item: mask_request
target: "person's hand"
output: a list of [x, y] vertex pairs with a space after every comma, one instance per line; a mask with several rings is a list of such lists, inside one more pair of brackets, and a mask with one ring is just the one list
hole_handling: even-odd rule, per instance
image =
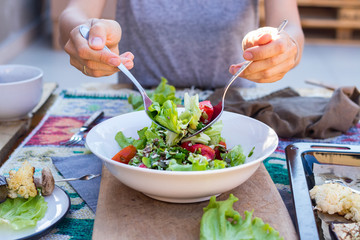
[[[121, 27], [116, 21], [108, 20], [90, 19], [85, 25], [90, 28], [89, 37], [89, 41], [82, 37], [79, 31], [79, 26], [75, 28], [71, 31], [69, 39], [64, 48], [64, 49], [70, 56], [70, 64], [82, 72], [86, 75], [95, 77], [108, 76], [119, 71], [117, 67], [121, 63], [123, 63], [127, 69], [131, 69], [134, 65], [133, 61], [134, 57], [132, 53], [126, 52], [119, 56], [118, 44], [121, 38]], [[105, 45], [111, 50], [112, 54], [103, 49]]]
[[[245, 60], [254, 61], [244, 71], [240, 76], [249, 80], [259, 83], [268, 83], [278, 81], [291, 69], [296, 65], [296, 61], [298, 50], [295, 43], [285, 31], [282, 31], [279, 35], [276, 28], [264, 27], [248, 33], [243, 40], [243, 47], [244, 51], [243, 56]], [[245, 62], [237, 64], [231, 65], [229, 69], [229, 72], [234, 75], [237, 71]]]

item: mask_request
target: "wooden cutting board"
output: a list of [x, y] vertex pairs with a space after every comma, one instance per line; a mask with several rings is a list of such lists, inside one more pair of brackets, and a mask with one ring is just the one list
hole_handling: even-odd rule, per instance
[[57, 87], [57, 83], [51, 82], [46, 82], [43, 86], [43, 91], [41, 99], [37, 106], [33, 109], [32, 114], [33, 112], [33, 117], [28, 119], [20, 120], [16, 121], [0, 122], [0, 167], [4, 161], [7, 160], [8, 155], [14, 147], [18, 142], [19, 138], [26, 134], [32, 127], [36, 126], [41, 119], [44, 114], [41, 109], [47, 101]]
[[[93, 240], [114, 239], [152, 239], [157, 240], [164, 239], [176, 239], [183, 240], [199, 239], [200, 223], [203, 212], [203, 208], [208, 205], [208, 201], [197, 203], [186, 204], [168, 203], [154, 200], [141, 193], [129, 188], [113, 177], [109, 171], [104, 167], [102, 173], [102, 177], [95, 221], [93, 233]], [[261, 164], [259, 168], [252, 177], [238, 187], [230, 191], [220, 195], [216, 200], [226, 200], [231, 192], [240, 200], [234, 204], [234, 209], [243, 216], [245, 210], [250, 211], [254, 208], [254, 216], [262, 218], [264, 222], [268, 223], [278, 231], [287, 240], [298, 239], [293, 223], [277, 189], [263, 164]]]

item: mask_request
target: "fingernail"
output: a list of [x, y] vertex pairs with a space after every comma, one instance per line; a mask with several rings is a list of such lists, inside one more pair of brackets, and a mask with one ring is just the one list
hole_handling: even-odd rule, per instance
[[101, 46], [103, 43], [102, 39], [98, 37], [95, 37], [91, 39], [91, 45], [96, 46]]
[[233, 72], [234, 66], [232, 64], [229, 69], [229, 72], [232, 73]]
[[109, 63], [111, 65], [116, 67], [120, 65], [120, 60], [117, 58], [110, 58]]
[[253, 58], [253, 56], [251, 52], [245, 52], [243, 55], [243, 57], [247, 60], [252, 60]]
[[132, 63], [131, 62], [128, 62], [124, 63], [124, 66], [127, 68], [131, 68], [132, 67]]

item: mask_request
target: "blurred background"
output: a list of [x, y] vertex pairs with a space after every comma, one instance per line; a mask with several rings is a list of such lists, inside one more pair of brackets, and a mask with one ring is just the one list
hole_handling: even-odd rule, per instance
[[[301, 63], [284, 77], [280, 82], [260, 86], [273, 89], [283, 88], [287, 86], [312, 88], [317, 86], [307, 84], [305, 80], [312, 80], [335, 86], [349, 86], [354, 85], [360, 88], [360, 0], [298, 0], [299, 10], [306, 39], [306, 43]], [[70, 65], [68, 56], [60, 47], [58, 41], [58, 18], [68, 1], [64, 0], [2, 0], [0, 11], [0, 64], [27, 64], [42, 68], [44, 72], [44, 81], [58, 83], [60, 89], [77, 88], [87, 83], [99, 82], [110, 83], [116, 83], [116, 76], [97, 78], [87, 77]], [[108, 0], [102, 16], [109, 19], [114, 18], [116, 0]], [[262, 25], [264, 21], [263, 0], [260, 0], [259, 6]]]

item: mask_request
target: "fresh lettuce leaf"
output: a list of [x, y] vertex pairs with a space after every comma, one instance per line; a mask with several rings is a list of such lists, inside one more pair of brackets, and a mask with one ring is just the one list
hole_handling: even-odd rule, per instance
[[176, 105], [181, 104], [181, 99], [176, 97], [175, 94], [176, 90], [174, 86], [167, 84], [167, 82], [168, 82], [166, 78], [162, 77], [160, 83], [154, 91], [151, 97], [151, 98], [154, 102], [158, 102], [161, 105], [163, 105], [165, 101], [170, 100]]
[[150, 107], [149, 110], [151, 118], [152, 118], [161, 125], [166, 127], [174, 132], [172, 133], [169, 131], [167, 134], [166, 141], [168, 146], [172, 146], [176, 144], [185, 136], [187, 132], [186, 130], [188, 126], [195, 130], [201, 116], [201, 111], [198, 106], [199, 102], [198, 95], [196, 95], [191, 97], [185, 92], [184, 101], [185, 109], [178, 118], [177, 106], [170, 100], [165, 101], [162, 106], [158, 102], [154, 102]]
[[17, 198], [13, 199], [9, 198], [4, 202], [0, 204], [0, 224], [9, 224], [13, 229], [17, 230], [22, 229], [28, 227], [35, 226], [39, 220], [40, 220], [44, 217], [47, 210], [47, 203], [42, 195], [36, 195], [38, 196], [27, 198], [29, 199], [21, 198]]
[[199, 98], [197, 94], [193, 96], [190, 97], [188, 93], [184, 93], [184, 103], [185, 111], [180, 114], [179, 119], [183, 122], [188, 122], [189, 127], [192, 129], [196, 129], [197, 126], [199, 122], [201, 115], [201, 111], [199, 107]]
[[200, 143], [205, 145], [209, 145], [209, 143], [211, 139], [208, 135], [203, 132], [201, 132], [201, 133], [191, 137], [187, 138], [186, 137], [186, 141], [191, 141], [193, 143]]
[[139, 137], [138, 139], [133, 141], [133, 147], [134, 145], [136, 149], [143, 149], [146, 145], [147, 141], [145, 133], [147, 132], [148, 128], [149, 127], [145, 127], [137, 132]]
[[177, 106], [170, 100], [168, 100], [164, 102], [162, 106], [161, 106], [156, 102], [155, 102], [149, 107], [149, 111], [151, 116], [156, 122], [165, 127], [176, 133], [180, 134], [180, 126], [178, 121], [178, 117]]
[[178, 120], [178, 124], [180, 131], [179, 133], [176, 133], [169, 131], [166, 132], [166, 144], [169, 146], [173, 146], [179, 143], [182, 139], [188, 132], [188, 129], [187, 129], [192, 118], [190, 112], [181, 113]]
[[121, 148], [124, 148], [132, 144], [134, 140], [134, 139], [130, 137], [126, 137], [123, 133], [124, 132], [120, 131], [115, 135], [115, 139], [117, 143], [118, 143]]
[[225, 166], [227, 166], [225, 161], [221, 160], [218, 160], [216, 159], [210, 162], [210, 169], [223, 169], [227, 167]]
[[143, 164], [148, 168], [151, 168], [151, 159], [148, 157], [142, 157], [142, 159], [141, 159]]
[[215, 145], [219, 143], [221, 139], [221, 132], [223, 128], [223, 124], [221, 120], [219, 120], [216, 122], [210, 127], [204, 131], [204, 135], [205, 134], [210, 137], [210, 145]]
[[180, 141], [184, 136], [185, 135], [181, 132], [178, 134], [173, 132], [167, 131], [166, 136], [166, 145], [169, 146], [174, 146], [180, 142]]
[[238, 199], [232, 194], [230, 194], [228, 199], [224, 201], [217, 201], [215, 196], [211, 196], [208, 206], [203, 209], [204, 212], [200, 224], [200, 240], [213, 240], [217, 239], [228, 240], [250, 240], [248, 239], [257, 240], [278, 240], [283, 239], [276, 230], [272, 228], [269, 224], [265, 224], [262, 219], [256, 217], [252, 219], [253, 212], [245, 211], [245, 216], [243, 219], [238, 212], [233, 209], [233, 205]]
[[[144, 108], [142, 96], [139, 95], [139, 96], [132, 94], [131, 93], [128, 97], [128, 103], [132, 106], [133, 110], [137, 111], [142, 110], [144, 110]], [[151, 93], [147, 93], [148, 95]]]
[[154, 120], [155, 117], [160, 113], [161, 109], [161, 107], [159, 103], [157, 102], [153, 102], [149, 107], [148, 112], [147, 112], [150, 118]]
[[147, 129], [145, 133], [144, 132], [145, 139], [146, 137], [146, 142], [154, 142], [156, 138], [158, 140], [156, 141], [161, 141], [163, 144], [163, 140], [162, 138], [159, 134], [158, 132], [150, 130], [151, 129]]
[[174, 159], [173, 159], [169, 161], [169, 165], [168, 170], [175, 171], [192, 171], [192, 165], [190, 164], [180, 164]]
[[251, 157], [253, 154], [255, 149], [255, 145], [250, 151], [248, 155], [248, 157]]
[[[158, 102], [161, 107], [165, 101], [169, 100], [173, 101], [176, 105], [181, 104], [181, 99], [176, 97], [175, 94], [176, 91], [174, 86], [167, 84], [167, 80], [165, 78], [161, 78], [161, 82], [160, 83], [154, 91], [148, 91], [147, 94], [152, 101], [154, 102]], [[128, 98], [128, 103], [131, 104], [134, 110], [144, 110], [143, 100], [141, 96], [140, 95], [136, 96], [132, 94], [130, 94]]]
[[208, 169], [209, 162], [208, 161], [207, 157], [203, 156], [199, 154], [196, 154], [190, 153], [188, 159], [192, 164], [193, 167], [192, 168], [193, 171], [203, 171]]
[[169, 169], [167, 170], [178, 171], [201, 171], [217, 169], [221, 169], [226, 168], [226, 162], [221, 160], [214, 160], [208, 161], [210, 160], [206, 157], [199, 154], [191, 153], [189, 153], [189, 155], [187, 159], [190, 163], [183, 164], [179, 161], [173, 160], [175, 159], [170, 160], [169, 165]]
[[228, 153], [222, 154], [222, 158], [224, 159], [228, 159], [230, 162], [231, 167], [236, 166], [243, 164], [245, 161], [246, 157], [241, 146], [242, 145], [237, 145], [231, 149]]
[[134, 147], [137, 149], [142, 149], [145, 147], [147, 140], [145, 134], [146, 130], [147, 132], [148, 127], [146, 127], [138, 131], [139, 139], [135, 140], [134, 138], [125, 136], [122, 131], [117, 132], [116, 136], [115, 134], [115, 139], [121, 148], [124, 148], [130, 145], [136, 146]]

